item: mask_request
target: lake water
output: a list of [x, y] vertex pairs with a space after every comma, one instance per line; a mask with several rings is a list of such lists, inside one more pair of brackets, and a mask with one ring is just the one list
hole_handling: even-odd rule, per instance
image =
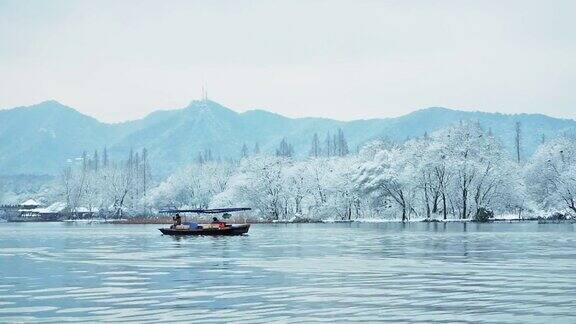
[[0, 223], [0, 322], [124, 322], [147, 323], [196, 321], [201, 323], [224, 322], [401, 322], [556, 323], [576, 323], [576, 233], [574, 224], [499, 223], [495, 224], [427, 224], [423, 223], [345, 224], [254, 224], [247, 237], [188, 237], [178, 239], [160, 234], [155, 225], [81, 225], [54, 223]]

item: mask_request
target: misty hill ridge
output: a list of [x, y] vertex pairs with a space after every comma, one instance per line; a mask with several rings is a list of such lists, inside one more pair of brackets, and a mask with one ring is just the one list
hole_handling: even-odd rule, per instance
[[327, 133], [334, 134], [341, 127], [352, 150], [370, 140], [381, 137], [400, 141], [442, 128], [460, 120], [474, 120], [493, 132], [510, 151], [513, 147], [514, 125], [517, 121], [522, 122], [523, 146], [523, 155], [530, 156], [544, 137], [551, 138], [565, 132], [576, 132], [576, 120], [560, 119], [538, 114], [508, 114], [462, 111], [439, 107], [425, 108], [397, 118], [369, 119], [350, 121], [340, 121], [324, 118], [290, 118], [263, 110], [254, 110], [238, 113], [213, 101], [194, 101], [182, 109], [156, 111], [141, 119], [117, 124], [104, 123], [55, 101], [46, 101], [36, 105], [5, 110], [0, 110], [0, 174], [58, 174], [68, 159], [80, 156], [84, 150], [90, 152], [107, 147], [112, 159], [124, 157], [132, 149], [147, 148], [153, 167], [158, 173], [165, 174], [195, 159], [199, 151], [211, 149], [214, 155], [223, 158], [238, 158], [244, 142], [251, 150], [257, 142], [263, 152], [273, 152], [284, 136], [293, 145], [298, 156], [308, 155], [313, 134], [317, 132], [322, 142]]

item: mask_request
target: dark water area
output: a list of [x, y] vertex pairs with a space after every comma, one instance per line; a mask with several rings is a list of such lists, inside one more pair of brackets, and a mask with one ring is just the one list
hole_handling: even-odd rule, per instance
[[156, 225], [69, 224], [59, 223], [0, 223], [0, 322], [47, 322], [128, 322], [141, 323], [186, 322], [212, 323], [219, 322], [276, 322], [297, 323], [320, 322], [511, 323], [576, 323], [576, 233], [574, 224], [500, 223], [482, 224], [394, 223], [370, 224], [254, 224], [246, 237], [191, 237], [175, 238], [161, 235]]

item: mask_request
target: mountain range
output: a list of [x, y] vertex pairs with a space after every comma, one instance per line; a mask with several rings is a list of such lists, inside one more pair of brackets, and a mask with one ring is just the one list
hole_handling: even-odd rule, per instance
[[284, 137], [293, 146], [297, 158], [308, 154], [314, 133], [318, 134], [322, 143], [328, 133], [333, 134], [342, 128], [351, 151], [355, 151], [360, 146], [370, 140], [383, 137], [398, 141], [432, 132], [461, 120], [471, 120], [479, 123], [499, 138], [508, 151], [513, 152], [516, 122], [521, 122], [522, 156], [529, 157], [544, 138], [553, 138], [561, 133], [576, 133], [576, 120], [561, 119], [539, 114], [507, 114], [463, 111], [436, 107], [423, 109], [400, 117], [349, 121], [340, 121], [323, 118], [289, 118], [263, 110], [254, 110], [238, 113], [215, 102], [209, 101], [192, 101], [187, 107], [181, 109], [156, 111], [142, 119], [121, 123], [103, 123], [55, 101], [47, 101], [31, 106], [0, 110], [0, 175], [23, 174], [58, 174], [69, 161], [81, 156], [83, 151], [92, 152], [106, 147], [111, 159], [124, 159], [130, 150], [147, 149], [153, 170], [159, 175], [165, 175], [195, 160], [200, 152], [210, 149], [213, 156], [225, 159], [239, 159], [244, 143], [252, 151], [257, 142], [261, 152], [273, 152]]

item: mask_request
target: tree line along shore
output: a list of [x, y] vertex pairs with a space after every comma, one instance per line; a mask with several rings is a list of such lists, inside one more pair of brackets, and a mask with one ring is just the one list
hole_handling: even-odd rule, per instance
[[218, 160], [209, 149], [199, 153], [195, 162], [160, 180], [154, 178], [146, 149], [131, 152], [124, 161], [111, 161], [106, 151], [84, 154], [76, 163], [68, 164], [57, 178], [34, 192], [26, 194], [49, 205], [57, 202], [64, 206], [62, 211], [71, 214], [83, 208], [91, 218], [126, 219], [126, 224], [158, 220], [157, 211], [164, 208], [252, 207], [250, 214], [237, 216], [255, 222], [297, 222], [370, 220], [427, 221], [473, 220], [482, 221], [493, 219], [533, 219], [551, 216], [570, 219], [576, 214], [576, 139], [569, 135], [543, 140], [535, 154], [527, 158], [521, 158], [522, 142], [520, 124], [516, 125], [515, 154], [508, 153], [490, 131], [475, 122], [459, 122], [444, 129], [399, 143], [384, 139], [373, 140], [352, 153], [341, 130], [323, 140], [316, 133], [311, 140], [309, 157], [296, 158], [287, 140], [282, 140], [275, 152], [263, 153], [255, 143], [250, 150], [246, 143], [239, 149], [239, 160]]

